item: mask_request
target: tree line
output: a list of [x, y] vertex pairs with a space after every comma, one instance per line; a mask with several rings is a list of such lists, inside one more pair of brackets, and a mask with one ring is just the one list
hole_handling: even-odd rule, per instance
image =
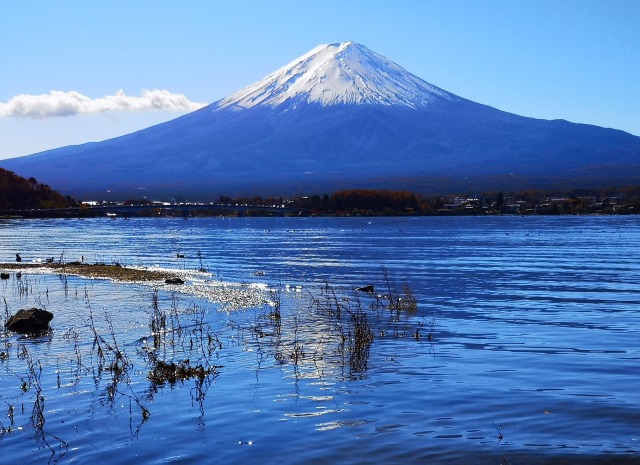
[[222, 195], [217, 202], [221, 204], [237, 205], [284, 206], [303, 209], [313, 215], [359, 216], [428, 215], [472, 215], [527, 214], [550, 215], [575, 214], [640, 214], [640, 185], [631, 187], [613, 188], [559, 190], [527, 190], [515, 192], [503, 192], [497, 191], [474, 194], [427, 195], [406, 191], [363, 189], [343, 190], [331, 194], [299, 196], [288, 199], [281, 197], [271, 197], [263, 198], [259, 196], [233, 198]]

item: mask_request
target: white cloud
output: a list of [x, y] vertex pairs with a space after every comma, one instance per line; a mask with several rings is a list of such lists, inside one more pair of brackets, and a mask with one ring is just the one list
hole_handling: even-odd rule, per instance
[[14, 97], [5, 103], [0, 103], [0, 117], [26, 117], [36, 119], [91, 114], [114, 111], [119, 112], [139, 112], [156, 110], [182, 112], [198, 110], [207, 104], [192, 102], [182, 94], [173, 94], [166, 90], [143, 90], [141, 96], [127, 96], [121, 90], [112, 95], [94, 99], [73, 91], [68, 92], [58, 91], [52, 91], [48, 94], [33, 95], [27, 94], [21, 94]]

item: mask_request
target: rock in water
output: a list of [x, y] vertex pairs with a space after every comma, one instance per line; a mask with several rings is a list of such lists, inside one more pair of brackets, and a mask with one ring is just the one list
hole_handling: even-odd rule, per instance
[[357, 288], [356, 290], [361, 292], [370, 293], [374, 293], [374, 286], [372, 285], [368, 285], [366, 286]]
[[54, 315], [48, 311], [36, 308], [29, 309], [22, 309], [12, 316], [9, 319], [5, 324], [5, 328], [12, 331], [23, 333], [33, 333], [48, 330], [49, 328], [49, 323], [53, 318]]

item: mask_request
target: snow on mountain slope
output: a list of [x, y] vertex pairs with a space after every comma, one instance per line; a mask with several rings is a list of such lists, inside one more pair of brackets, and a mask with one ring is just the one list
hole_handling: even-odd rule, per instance
[[365, 104], [398, 105], [414, 108], [428, 105], [440, 101], [460, 100], [458, 97], [426, 82], [410, 73], [395, 63], [359, 44], [347, 40], [347, 42], [321, 45], [261, 80], [233, 94], [214, 105], [214, 109], [231, 108], [251, 108], [259, 106], [274, 107], [284, 105], [288, 108], [294, 107], [299, 103], [315, 103], [325, 106], [337, 104]]

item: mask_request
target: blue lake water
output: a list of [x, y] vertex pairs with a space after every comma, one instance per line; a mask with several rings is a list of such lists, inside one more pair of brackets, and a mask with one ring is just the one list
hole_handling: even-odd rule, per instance
[[[204, 267], [209, 273], [193, 273], [183, 289], [23, 272], [0, 282], [2, 321], [20, 308], [39, 306], [55, 313], [51, 333], [36, 339], [3, 332], [0, 337], [0, 463], [275, 463], [423, 463], [478, 464], [640, 463], [640, 216], [622, 217], [279, 218], [8, 220], [0, 221], [0, 261], [11, 262], [19, 251], [26, 262], [48, 258], [174, 269], [188, 273]], [[223, 285], [258, 293], [265, 302], [239, 310], [205, 297], [194, 288]], [[190, 376], [174, 381], [150, 379], [154, 360], [187, 361], [189, 365], [209, 368], [206, 376]], [[404, 284], [417, 300], [417, 312], [389, 310], [383, 303], [390, 287], [408, 300]], [[354, 344], [359, 333], [353, 318], [363, 314], [373, 339], [363, 348]], [[161, 334], [150, 326], [156, 309], [169, 319]], [[116, 347], [127, 366], [119, 373], [110, 368]], [[364, 285], [374, 285], [375, 296], [353, 290]], [[273, 318], [276, 304], [281, 305], [281, 319]]]

